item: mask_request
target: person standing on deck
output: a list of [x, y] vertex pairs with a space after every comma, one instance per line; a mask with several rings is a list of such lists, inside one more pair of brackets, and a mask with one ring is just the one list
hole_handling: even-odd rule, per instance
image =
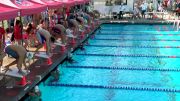
[[20, 20], [16, 20], [16, 22], [14, 27], [14, 31], [13, 35], [14, 33], [14, 38], [17, 43], [19, 44], [17, 45], [22, 45], [22, 25]]
[[143, 2], [141, 5], [141, 10], [142, 18], [145, 18], [145, 13], [147, 10], [147, 5]]
[[123, 3], [122, 2], [120, 6], [119, 19], [123, 19], [123, 14], [125, 10], [125, 7]]
[[4, 28], [0, 27], [0, 66], [2, 66], [3, 60], [3, 59], [5, 56], [4, 52], [3, 51], [5, 47], [5, 32]]

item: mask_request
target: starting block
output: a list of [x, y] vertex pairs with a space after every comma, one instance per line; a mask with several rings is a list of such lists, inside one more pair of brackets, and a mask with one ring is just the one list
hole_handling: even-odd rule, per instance
[[55, 42], [54, 44], [58, 46], [61, 46], [61, 51], [65, 51], [66, 49], [66, 45], [63, 44], [59, 42]]
[[[18, 68], [12, 68], [12, 69], [7, 71], [5, 74], [7, 76], [15, 77], [19, 78], [23, 78], [23, 75], [19, 73], [18, 72]], [[21, 70], [23, 71], [25, 75], [29, 74], [31, 72], [28, 70]], [[3, 72], [2, 71], [2, 73], [3, 73]]]
[[46, 52], [38, 52], [38, 53], [34, 55], [37, 57], [39, 57], [47, 59], [47, 64], [50, 65], [52, 64], [52, 59], [51, 61], [52, 53], [51, 55], [47, 55]]
[[48, 58], [52, 57], [52, 53], [51, 55], [47, 55], [46, 52], [38, 52], [38, 53], [34, 55], [37, 57], [39, 57], [47, 59]]
[[[28, 83], [26, 79], [26, 75], [27, 75], [31, 72], [28, 70], [22, 70], [24, 74], [25, 75], [23, 75], [17, 72], [19, 71], [18, 68], [11, 68], [13, 69], [9, 70], [5, 73], [4, 72], [5, 76], [15, 77], [16, 78], [20, 78], [20, 81], [17, 81], [16, 84], [19, 85], [24, 86], [28, 84]], [[3, 75], [3, 72], [2, 73]]]
[[78, 37], [71, 34], [68, 34], [67, 37], [72, 38], [71, 43], [74, 44], [76, 43], [75, 38], [76, 38]]
[[78, 37], [73, 35], [73, 34], [70, 34], [66, 35], [67, 37], [72, 38], [76, 38]]

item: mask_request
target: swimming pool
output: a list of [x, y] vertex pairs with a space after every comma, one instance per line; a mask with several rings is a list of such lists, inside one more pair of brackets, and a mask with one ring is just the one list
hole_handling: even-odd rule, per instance
[[42, 100], [45, 101], [108, 101], [180, 101], [180, 81], [178, 77], [180, 77], [179, 69], [180, 63], [180, 36], [179, 32], [173, 31], [172, 25], [132, 25], [110, 24], [104, 24], [101, 26], [101, 30], [97, 30], [92, 38], [88, 40], [88, 44], [84, 46], [85, 50], [78, 50], [73, 54], [73, 58], [76, 62], [72, 64], [65, 62], [58, 67], [60, 71], [61, 76], [59, 81], [51, 83], [50, 81], [51, 77], [48, 78], [45, 82], [40, 84], [40, 89], [42, 93]]

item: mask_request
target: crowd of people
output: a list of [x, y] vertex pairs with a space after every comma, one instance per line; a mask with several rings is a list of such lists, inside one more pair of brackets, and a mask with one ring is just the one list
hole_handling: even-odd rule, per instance
[[[44, 17], [40, 14], [36, 14], [31, 16], [25, 17], [29, 20], [27, 24], [23, 23], [21, 18], [12, 20], [11, 21], [10, 25], [6, 30], [2, 27], [0, 27], [0, 35], [1, 40], [0, 41], [0, 45], [1, 55], [6, 54], [9, 56], [14, 58], [15, 60], [11, 63], [5, 66], [4, 65], [5, 71], [11, 70], [10, 66], [17, 64], [18, 72], [20, 74], [25, 75], [25, 74], [22, 69], [24, 65], [27, 70], [27, 67], [26, 62], [32, 59], [34, 59], [34, 55], [37, 54], [40, 49], [44, 46], [46, 46], [46, 53], [48, 56], [52, 55], [52, 44], [54, 43], [58, 43], [62, 45], [67, 46], [72, 39], [81, 36], [85, 33], [87, 33], [90, 31], [97, 25], [98, 21], [94, 19], [99, 18], [99, 13], [96, 11], [85, 11], [81, 9], [74, 9], [72, 8], [68, 13], [63, 7], [63, 10], [54, 10], [48, 11], [48, 12], [47, 16], [44, 12]], [[35, 47], [35, 51], [30, 50]], [[8, 39], [9, 33], [11, 33], [9, 38]], [[1, 67], [3, 62], [4, 61], [1, 61]], [[4, 56], [0, 59], [3, 60]], [[11, 24], [13, 20], [14, 24]]]
[[[172, 13], [177, 15], [178, 17], [180, 14], [180, 1], [178, 0], [156, 0], [158, 1], [150, 0], [132, 0], [134, 1], [133, 3], [133, 7], [130, 7], [127, 5], [127, 1], [125, 0], [126, 2], [122, 2], [118, 3], [118, 6], [117, 3], [115, 3], [113, 2], [117, 0], [106, 0], [106, 1], [105, 5], [107, 10], [105, 11], [108, 11], [108, 14], [112, 14], [113, 15], [117, 13], [118, 13], [118, 17], [116, 18], [122, 19], [124, 14], [129, 14], [130, 12], [132, 18], [148, 18], [146, 17], [152, 18], [158, 15], [159, 13], [159, 15], [163, 15], [164, 12], [172, 12], [169, 14], [173, 14]], [[115, 15], [114, 17], [116, 17]]]

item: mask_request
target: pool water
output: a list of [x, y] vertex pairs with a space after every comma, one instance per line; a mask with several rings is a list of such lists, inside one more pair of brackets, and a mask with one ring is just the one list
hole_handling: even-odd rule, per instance
[[[45, 101], [112, 101], [180, 101], [180, 75], [179, 70], [180, 62], [180, 50], [179, 45], [180, 47], [180, 32], [174, 31], [171, 25], [132, 25], [110, 24], [103, 24], [100, 29], [96, 31], [94, 36], [88, 40], [88, 44], [85, 45], [83, 50], [78, 49], [73, 55], [75, 62], [71, 64], [67, 62], [65, 62], [58, 67], [60, 71], [60, 80], [56, 82], [50, 82], [51, 76], [45, 82], [40, 84], [40, 89], [42, 93], [42, 100]], [[159, 56], [166, 56], [164, 57], [157, 57]], [[143, 55], [144, 57], [140, 56]]]

